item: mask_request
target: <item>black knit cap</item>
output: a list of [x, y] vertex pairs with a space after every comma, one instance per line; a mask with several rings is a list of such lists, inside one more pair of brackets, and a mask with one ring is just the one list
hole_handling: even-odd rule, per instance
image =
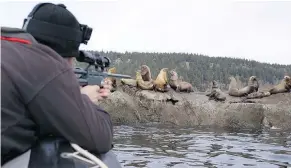
[[[80, 25], [78, 21], [72, 13], [66, 9], [66, 6], [62, 4], [56, 4], [48, 3], [41, 6], [37, 9], [33, 15], [33, 19], [58, 25], [64, 26], [68, 28], [76, 29], [80, 30]], [[63, 39], [62, 37], [58, 37], [58, 35], [54, 36], [49, 36], [41, 33], [41, 28], [40, 30], [39, 28], [37, 32], [32, 31], [30, 32], [28, 28], [27, 32], [31, 34], [38, 42], [50, 47], [63, 57], [74, 57], [78, 56], [80, 43], [75, 41]]]

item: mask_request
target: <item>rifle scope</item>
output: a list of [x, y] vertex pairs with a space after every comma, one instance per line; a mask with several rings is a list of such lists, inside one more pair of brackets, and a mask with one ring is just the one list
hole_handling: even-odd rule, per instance
[[99, 55], [100, 54], [95, 55], [89, 52], [85, 51], [81, 51], [83, 50], [79, 51], [79, 56], [77, 57], [76, 58], [78, 62], [84, 62], [89, 64], [90, 65], [94, 65], [96, 69], [99, 68], [103, 69], [109, 67], [111, 63], [111, 61], [108, 57]]

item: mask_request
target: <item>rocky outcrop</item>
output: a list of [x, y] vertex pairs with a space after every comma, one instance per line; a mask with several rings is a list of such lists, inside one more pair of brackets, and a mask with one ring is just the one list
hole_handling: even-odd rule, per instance
[[240, 98], [228, 96], [225, 102], [217, 102], [213, 100], [209, 100], [205, 93], [193, 92], [195, 93], [178, 93], [174, 91], [171, 91], [164, 93], [142, 90], [137, 90], [135, 87], [131, 88], [128, 86], [122, 86], [116, 91], [106, 100], [98, 104], [110, 113], [114, 122], [121, 124], [127, 124], [146, 123], [157, 122], [163, 124], [172, 124], [180, 126], [207, 126], [220, 127], [232, 129], [259, 129], [265, 126], [274, 126], [284, 130], [291, 129], [291, 93], [285, 93], [273, 95], [260, 99], [253, 99], [254, 103], [231, 103], [234, 102], [239, 102]]

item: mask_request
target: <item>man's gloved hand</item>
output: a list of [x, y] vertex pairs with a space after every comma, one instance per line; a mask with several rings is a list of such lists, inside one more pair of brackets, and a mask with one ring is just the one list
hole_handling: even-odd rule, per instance
[[112, 81], [108, 80], [105, 80], [103, 86], [102, 84], [102, 88], [99, 90], [100, 96], [101, 94], [101, 99], [100, 100], [108, 97], [111, 93], [112, 85]]

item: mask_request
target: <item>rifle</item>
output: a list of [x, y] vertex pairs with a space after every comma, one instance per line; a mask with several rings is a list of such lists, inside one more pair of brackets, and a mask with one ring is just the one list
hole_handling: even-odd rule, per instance
[[[80, 75], [78, 78], [79, 83], [81, 87], [88, 85], [97, 85], [102, 86], [103, 82], [106, 77], [123, 78], [128, 78], [126, 79], [132, 78], [132, 77], [128, 75], [118, 74], [113, 74], [105, 72], [106, 69], [110, 66], [111, 62], [111, 60], [107, 57], [99, 55], [100, 54], [95, 55], [89, 52], [80, 50], [78, 58], [77, 56], [76, 59], [79, 62], [83, 62], [88, 63], [88, 65], [85, 69], [78, 67], [77, 66], [74, 70], [75, 75]], [[89, 71], [89, 68], [92, 66], [96, 67], [94, 71]]]

